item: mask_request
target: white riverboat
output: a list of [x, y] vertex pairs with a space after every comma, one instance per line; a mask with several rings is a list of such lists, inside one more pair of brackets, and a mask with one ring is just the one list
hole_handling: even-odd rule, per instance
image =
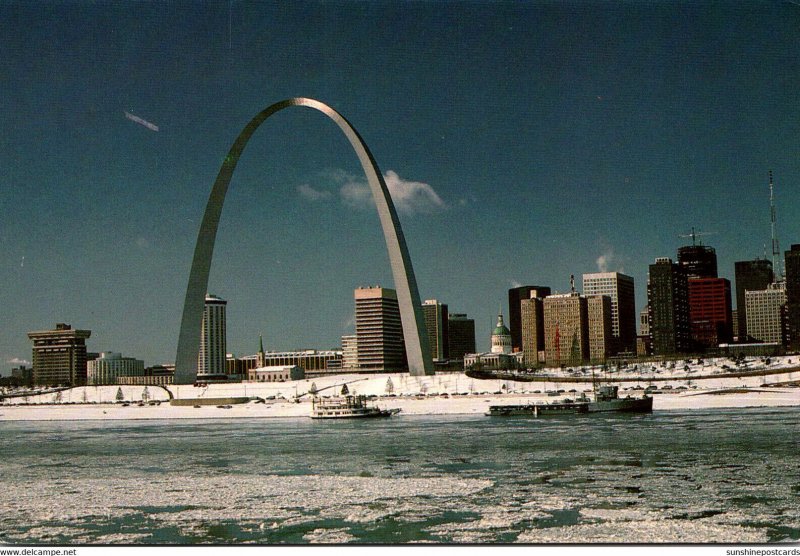
[[400, 409], [381, 409], [376, 406], [368, 404], [366, 396], [360, 395], [348, 395], [342, 397], [326, 399], [316, 398], [312, 399], [312, 412], [310, 416], [313, 419], [338, 419], [361, 418], [386, 417], [399, 413]]

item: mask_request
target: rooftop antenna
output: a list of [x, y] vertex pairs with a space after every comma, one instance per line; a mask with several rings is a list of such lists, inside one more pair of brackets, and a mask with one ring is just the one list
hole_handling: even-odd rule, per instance
[[771, 215], [771, 227], [772, 249], [772, 261], [775, 274], [776, 282], [780, 282], [783, 281], [783, 271], [780, 265], [780, 250], [776, 230], [776, 212], [774, 200], [774, 191], [772, 170], [769, 170], [770, 205]]
[[574, 294], [576, 290], [575, 289], [575, 283], [574, 274], [571, 274], [570, 277], [570, 281], [571, 293]]

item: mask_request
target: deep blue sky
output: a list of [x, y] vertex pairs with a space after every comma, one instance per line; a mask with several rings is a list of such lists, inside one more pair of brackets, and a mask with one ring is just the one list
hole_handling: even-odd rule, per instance
[[[0, 370], [7, 372], [15, 360], [30, 360], [29, 330], [49, 328], [61, 321], [92, 330], [90, 351], [117, 350], [153, 363], [173, 361], [192, 250], [208, 193], [230, 144], [248, 119], [267, 105], [291, 96], [312, 96], [335, 107], [359, 130], [386, 175], [392, 172], [407, 198], [397, 203], [423, 299], [435, 297], [476, 319], [479, 348], [486, 348], [495, 315], [513, 284], [540, 284], [567, 291], [570, 276], [598, 270], [598, 258], [636, 278], [638, 310], [644, 306], [647, 266], [658, 256], [673, 256], [692, 226], [716, 234], [702, 238], [717, 249], [721, 274], [733, 280], [733, 261], [760, 257], [770, 241], [767, 170], [774, 170], [781, 248], [800, 242], [800, 10], [796, 3], [614, 2], [7, 2], [0, 3], [0, 301]], [[362, 174], [355, 156], [336, 126], [314, 110], [292, 108], [277, 115], [260, 128], [241, 159], [223, 212], [209, 290], [228, 300], [228, 351], [253, 354], [261, 332], [267, 349], [332, 348], [353, 328], [353, 287], [393, 283], [377, 216], [362, 197]], [[155, 132], [124, 117], [125, 110], [160, 127]]]

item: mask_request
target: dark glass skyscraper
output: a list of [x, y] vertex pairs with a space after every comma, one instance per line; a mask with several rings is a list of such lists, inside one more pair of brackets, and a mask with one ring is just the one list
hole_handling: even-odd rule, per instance
[[785, 252], [786, 291], [787, 323], [790, 349], [800, 350], [800, 244], [793, 244], [790, 250]]
[[688, 295], [688, 284], [684, 267], [675, 263], [670, 258], [657, 258], [654, 264], [649, 266], [648, 292], [649, 323], [654, 355], [665, 355], [690, 351], [691, 347]]
[[509, 315], [509, 328], [511, 333], [512, 343], [512, 351], [518, 351], [522, 350], [522, 332], [521, 301], [530, 298], [532, 292], [534, 297], [541, 298], [545, 298], [551, 294], [551, 290], [549, 287], [535, 286], [522, 286], [520, 287], [512, 288], [508, 290]]
[[678, 264], [682, 266], [688, 279], [699, 278], [718, 278], [717, 261], [715, 250], [713, 247], [698, 245], [691, 245], [678, 248]]
[[450, 360], [463, 360], [466, 353], [476, 353], [475, 328], [475, 324], [474, 319], [467, 318], [467, 314], [448, 314], [448, 334], [449, 356]]
[[730, 342], [732, 334], [731, 296], [729, 280], [718, 278], [718, 273], [716, 253], [713, 247], [695, 244], [678, 248], [678, 263], [687, 277], [689, 317], [692, 343], [692, 348], [711, 348], [722, 342]]
[[449, 345], [448, 306], [433, 299], [431, 300], [425, 300], [422, 306], [428, 335], [428, 341], [433, 361], [443, 361], [449, 359]]
[[763, 291], [773, 282], [774, 278], [773, 270], [771, 261], [764, 259], [757, 259], [748, 261], [739, 261], [735, 262], [735, 281], [738, 324], [737, 334], [740, 342], [746, 341], [747, 337], [747, 321], [745, 295], [745, 291]]

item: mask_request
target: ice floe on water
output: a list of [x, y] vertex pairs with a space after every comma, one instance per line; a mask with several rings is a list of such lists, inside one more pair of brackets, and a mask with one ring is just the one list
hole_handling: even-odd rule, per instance
[[600, 523], [581, 524], [558, 528], [529, 529], [520, 534], [516, 541], [523, 543], [701, 543], [761, 543], [768, 540], [763, 530], [725, 525], [707, 520], [642, 520], [630, 522], [615, 521]]
[[426, 528], [425, 531], [432, 533], [446, 542], [463, 543], [496, 542], [498, 535], [510, 534], [516, 536], [516, 526], [521, 523], [526, 523], [536, 519], [541, 519], [549, 517], [548, 513], [539, 511], [531, 507], [522, 507], [513, 509], [489, 508], [474, 506], [470, 510], [479, 512], [479, 518], [463, 522], [449, 522]]
[[[175, 476], [129, 477], [117, 482], [81, 477], [48, 482], [7, 482], [0, 493], [0, 519], [7, 524], [16, 524], [17, 532], [10, 533], [15, 541], [35, 541], [82, 536], [91, 531], [75, 527], [89, 519], [96, 525], [124, 517], [136, 517], [165, 525], [181, 526], [187, 536], [208, 535], [202, 525], [246, 519], [271, 523], [271, 529], [315, 522], [322, 518], [354, 523], [372, 523], [400, 512], [417, 510], [419, 505], [394, 506], [394, 501], [419, 497], [427, 499], [468, 497], [491, 486], [492, 482], [487, 480], [448, 478], [383, 478], [375, 477], [239, 475], [184, 478]], [[68, 522], [75, 525], [55, 527], [29, 525], [54, 521]]]
[[77, 544], [135, 544], [150, 541], [152, 536], [148, 533], [112, 533], [98, 535], [92, 534], [80, 535], [73, 537], [73, 542]]
[[26, 429], [32, 436], [0, 430], [0, 448], [19, 457], [0, 462], [0, 525], [5, 543], [184, 543], [420, 543], [766, 542], [800, 538], [800, 462], [796, 459], [797, 415], [786, 412], [781, 420], [766, 412], [749, 416], [745, 427], [738, 414], [649, 416], [645, 419], [515, 421], [501, 426], [494, 420], [409, 418], [357, 426], [338, 423], [326, 427], [289, 421], [264, 427], [263, 422], [206, 425], [126, 425], [108, 430], [92, 425], [52, 429], [37, 424]]
[[356, 537], [349, 533], [347, 528], [341, 528], [337, 529], [316, 529], [304, 535], [303, 534], [303, 539], [310, 543], [338, 544], [347, 543], [353, 541]]

